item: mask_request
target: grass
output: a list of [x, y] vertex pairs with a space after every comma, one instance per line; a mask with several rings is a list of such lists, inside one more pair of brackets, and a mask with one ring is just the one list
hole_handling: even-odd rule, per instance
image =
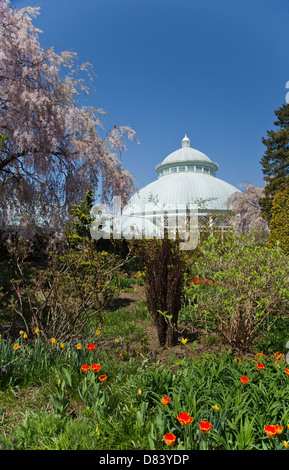
[[[172, 450], [240, 450], [285, 449], [283, 441], [289, 441], [289, 378], [285, 372], [286, 364], [283, 354], [263, 356], [236, 358], [230, 351], [217, 354], [209, 353], [194, 359], [186, 354], [185, 347], [183, 358], [176, 358], [171, 354], [169, 362], [165, 363], [157, 360], [142, 350], [133, 354], [129, 347], [119, 340], [129, 334], [131, 341], [140, 339], [150, 321], [144, 304], [140, 303], [128, 312], [124, 308], [108, 313], [106, 330], [98, 336], [91, 334], [89, 341], [94, 341], [97, 349], [88, 352], [85, 341], [79, 351], [73, 342], [62, 349], [56, 344], [46, 344], [37, 340], [30, 344], [23, 341], [19, 350], [13, 350], [13, 342], [3, 338], [1, 345], [1, 359], [6, 353], [6, 360], [15, 365], [7, 372], [6, 384], [2, 383], [0, 390], [0, 447], [5, 450], [167, 450], [163, 437], [167, 433], [173, 433], [177, 438]], [[267, 424], [282, 425], [283, 433], [270, 439], [263, 430]], [[81, 372], [81, 364], [101, 363], [100, 373]], [[186, 426], [179, 423], [177, 417], [180, 412], [188, 412], [193, 418], [192, 423]], [[210, 432], [205, 435], [200, 431], [199, 422], [205, 420], [213, 424]], [[162, 396], [168, 396], [171, 400], [166, 406], [161, 403]], [[107, 382], [100, 383], [99, 374], [107, 374]], [[243, 376], [249, 377], [249, 383], [245, 385], [239, 380]], [[258, 370], [257, 363], [262, 361], [265, 370]], [[217, 412], [213, 408], [214, 404], [218, 406]]]
[[111, 338], [119, 336], [128, 337], [138, 338], [145, 334], [145, 330], [148, 324], [152, 322], [146, 306], [146, 304], [143, 300], [142, 302], [136, 302], [134, 307], [129, 315], [129, 322], [128, 319], [128, 313], [126, 308], [120, 308], [114, 311], [107, 310], [105, 313], [104, 330], [104, 335]]
[[[148, 347], [149, 333], [154, 325], [144, 302], [138, 301], [131, 306], [106, 310], [103, 331], [97, 335], [93, 324], [86, 337], [65, 344], [63, 348], [57, 343], [45, 342], [36, 337], [25, 340], [22, 335], [13, 340], [3, 337], [0, 343], [0, 367], [9, 365], [8, 370], [0, 372], [0, 449], [5, 450], [169, 450], [285, 450], [289, 439], [289, 378], [284, 353], [236, 357], [230, 350], [213, 353], [213, 347], [218, 344], [215, 336], [208, 337], [201, 345], [207, 348], [205, 353], [197, 354], [197, 341], [191, 341], [177, 353], [173, 348], [167, 351], [166, 361], [160, 360], [152, 354]], [[282, 433], [269, 438], [263, 428], [269, 424], [282, 426]], [[99, 372], [82, 372], [81, 365], [98, 363], [102, 366]], [[189, 425], [181, 425], [177, 415], [185, 411], [194, 419]], [[175, 434], [175, 444], [171, 447], [166, 446], [163, 436], [167, 433]], [[207, 421], [213, 425], [207, 435], [203, 434], [199, 426], [201, 421]], [[95, 350], [89, 351], [86, 347], [89, 342], [96, 345]], [[161, 401], [165, 395], [171, 400], [165, 406]], [[245, 375], [250, 381], [244, 385], [240, 379]], [[98, 380], [102, 374], [107, 376], [105, 383]], [[257, 368], [258, 363], [265, 365], [262, 371]], [[18, 350], [12, 347], [19, 343]], [[76, 348], [81, 341], [81, 349]]]
[[[2, 404], [14, 412], [10, 414], [2, 411], [2, 422], [3, 436], [0, 441], [2, 449], [23, 450], [48, 449], [53, 450], [94, 449], [103, 450], [166, 449], [161, 437], [167, 432], [172, 432], [178, 437], [174, 448], [181, 450], [206, 448], [227, 450], [280, 449], [285, 448], [282, 441], [288, 439], [288, 382], [282, 374], [283, 370], [275, 367], [268, 360], [268, 371], [262, 378], [256, 372], [256, 368], [246, 361], [242, 364], [235, 364], [231, 356], [213, 357], [193, 364], [187, 359], [183, 367], [175, 374], [160, 364], [156, 367], [144, 362], [140, 365], [135, 361], [130, 361], [114, 372], [110, 381], [102, 388], [95, 381], [95, 376], [85, 376], [79, 382], [83, 392], [90, 383], [93, 393], [93, 400], [88, 392], [81, 400], [73, 395], [69, 411], [63, 415], [54, 411], [51, 404], [47, 405], [47, 389], [44, 385], [40, 391], [30, 388], [19, 390]], [[264, 432], [264, 426], [269, 423], [280, 424], [284, 427], [283, 435], [269, 439]], [[177, 414], [187, 409], [194, 420], [188, 427], [178, 425]], [[200, 431], [198, 425], [201, 420], [207, 420], [213, 424], [209, 436], [203, 436]], [[240, 376], [245, 370], [250, 378], [249, 384], [244, 386], [240, 383]], [[168, 405], [161, 405], [161, 398], [164, 394], [172, 399]], [[213, 412], [212, 405], [219, 405], [219, 410]]]

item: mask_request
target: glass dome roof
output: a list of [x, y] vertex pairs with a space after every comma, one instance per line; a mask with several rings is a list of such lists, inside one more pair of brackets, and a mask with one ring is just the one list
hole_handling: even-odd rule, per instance
[[160, 208], [164, 205], [191, 204], [197, 204], [200, 210], [210, 211], [214, 210], [227, 211], [228, 207], [226, 203], [229, 197], [235, 192], [239, 190], [230, 184], [211, 175], [193, 172], [169, 174], [147, 185], [138, 192], [130, 199], [129, 204], [138, 207], [148, 203], [154, 203], [156, 207]]
[[162, 163], [156, 166], [156, 170], [158, 174], [158, 179], [145, 186], [132, 196], [123, 210], [124, 222], [129, 226], [131, 221], [135, 218], [139, 220], [148, 220], [152, 222], [162, 215], [166, 210], [169, 217], [181, 216], [185, 214], [188, 207], [193, 205], [197, 207], [199, 216], [205, 215], [213, 211], [225, 213], [230, 209], [227, 203], [228, 198], [235, 192], [240, 192], [236, 187], [216, 177], [216, 172], [218, 168], [218, 164], [212, 161], [203, 153], [190, 147], [190, 142], [186, 134], [182, 142], [182, 148], [172, 153], [165, 158]]
[[212, 161], [204, 154], [190, 147], [190, 142], [186, 134], [182, 142], [182, 148], [172, 153], [165, 158], [161, 164], [157, 165], [158, 179], [144, 187], [131, 197], [128, 203], [129, 207], [135, 206], [133, 211], [135, 214], [140, 211], [136, 208], [145, 204], [153, 202], [156, 206], [156, 210], [166, 204], [197, 204], [200, 211], [228, 211], [227, 200], [232, 194], [239, 191], [236, 187], [216, 177], [216, 172], [218, 168], [218, 164]]

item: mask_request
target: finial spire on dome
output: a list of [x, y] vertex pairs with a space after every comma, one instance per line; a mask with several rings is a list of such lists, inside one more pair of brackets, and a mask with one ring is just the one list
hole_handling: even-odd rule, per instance
[[187, 134], [185, 134], [185, 136], [182, 140], [182, 147], [190, 147], [190, 141], [187, 136]]

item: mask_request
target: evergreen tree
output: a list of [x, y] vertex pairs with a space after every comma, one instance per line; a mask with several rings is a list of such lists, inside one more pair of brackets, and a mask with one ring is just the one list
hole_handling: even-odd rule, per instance
[[94, 193], [89, 186], [84, 199], [80, 201], [80, 204], [74, 206], [71, 212], [75, 219], [76, 220], [72, 221], [70, 227], [66, 230], [68, 239], [71, 245], [75, 246], [83, 241], [83, 239], [91, 239], [90, 227], [94, 219], [90, 213], [94, 203]]
[[272, 208], [273, 199], [277, 191], [283, 191], [289, 182], [289, 104], [284, 104], [283, 106], [276, 110], [274, 112], [278, 119], [273, 124], [277, 126], [277, 130], [273, 130], [267, 131], [267, 138], [262, 139], [263, 144], [268, 148], [260, 161], [263, 167], [264, 180], [266, 183], [264, 190], [264, 196], [259, 199], [262, 215], [266, 220], [270, 221]]

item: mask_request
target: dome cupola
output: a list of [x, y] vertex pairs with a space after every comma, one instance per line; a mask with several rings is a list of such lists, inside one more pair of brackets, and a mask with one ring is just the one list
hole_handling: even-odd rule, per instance
[[182, 147], [190, 147], [190, 141], [187, 136], [187, 134], [185, 134], [185, 136], [182, 140]]
[[213, 162], [203, 153], [195, 149], [190, 147], [190, 141], [186, 134], [182, 141], [182, 146], [179, 150], [175, 151], [167, 156], [163, 161], [163, 162], [156, 166], [156, 170], [159, 178], [173, 173], [186, 172], [194, 172], [208, 174], [215, 176], [216, 172], [218, 168], [218, 164]]

